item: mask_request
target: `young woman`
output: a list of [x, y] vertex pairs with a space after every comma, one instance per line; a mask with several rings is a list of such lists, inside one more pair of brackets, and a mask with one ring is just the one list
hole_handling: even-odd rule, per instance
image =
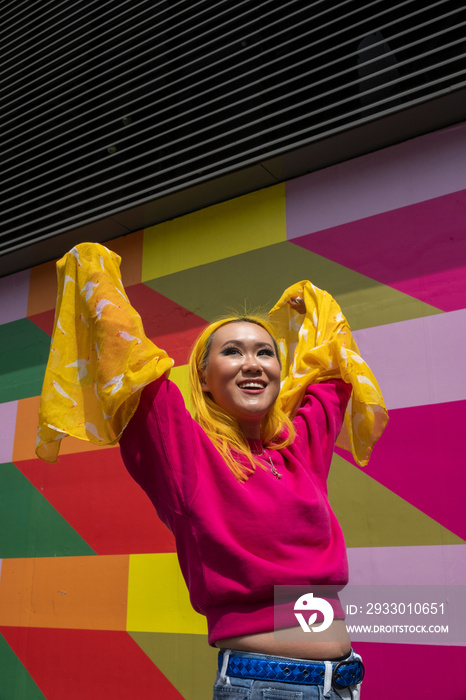
[[[327, 499], [326, 480], [335, 443], [345, 420], [346, 437], [360, 461], [365, 461], [385, 422], [384, 404], [372, 374], [359, 355], [343, 315], [330, 296], [305, 282], [288, 289], [270, 315], [281, 329], [277, 342], [271, 325], [257, 317], [232, 317], [209, 325], [198, 339], [190, 359], [190, 377], [196, 420], [191, 417], [177, 388], [166, 376], [172, 361], [145, 338], [140, 320], [125, 297], [118, 274], [119, 258], [101, 246], [81, 244], [59, 263], [59, 299], [51, 353], [42, 396], [38, 449], [39, 457], [55, 459], [60, 439], [69, 433], [102, 445], [119, 439], [124, 465], [149, 496], [161, 519], [175, 535], [178, 557], [194, 608], [207, 617], [210, 644], [220, 648], [219, 667], [213, 698], [313, 700], [319, 698], [357, 698], [364, 670], [360, 658], [352, 650], [335, 590], [347, 584], [347, 563], [343, 535]], [[277, 587], [313, 586], [328, 586], [326, 599], [333, 611], [332, 634], [321, 641], [317, 634], [305, 634], [287, 607], [275, 598]], [[66, 356], [70, 334], [74, 334], [75, 356]], [[346, 409], [353, 389], [350, 411]]]

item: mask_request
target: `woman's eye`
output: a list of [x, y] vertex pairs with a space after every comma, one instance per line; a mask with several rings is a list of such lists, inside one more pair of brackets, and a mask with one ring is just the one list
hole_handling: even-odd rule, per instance
[[225, 355], [230, 355], [234, 354], [239, 353], [239, 350], [237, 348], [233, 347], [228, 347], [223, 350], [222, 349], [222, 354]]
[[258, 354], [260, 355], [264, 355], [272, 357], [275, 357], [275, 355], [274, 351], [270, 349], [264, 348], [265, 349], [261, 349]]

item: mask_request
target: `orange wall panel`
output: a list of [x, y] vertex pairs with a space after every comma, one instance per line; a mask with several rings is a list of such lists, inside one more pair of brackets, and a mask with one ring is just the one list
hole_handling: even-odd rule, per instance
[[56, 628], [114, 630], [126, 630], [126, 621], [129, 557], [125, 555], [106, 556], [74, 557], [49, 557], [30, 559], [9, 559], [3, 561], [0, 583], [0, 625]]

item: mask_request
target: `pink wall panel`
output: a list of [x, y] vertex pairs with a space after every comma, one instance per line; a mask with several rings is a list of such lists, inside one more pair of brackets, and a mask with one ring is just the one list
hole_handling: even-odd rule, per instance
[[291, 239], [435, 198], [466, 188], [466, 124], [462, 123], [446, 129], [345, 162], [291, 181], [286, 185], [287, 215], [287, 238]]
[[23, 318], [27, 315], [27, 309], [29, 290], [30, 270], [26, 270], [4, 278], [0, 278], [0, 297], [2, 301], [0, 309], [0, 324], [8, 323]]
[[455, 402], [466, 399], [466, 372], [464, 372], [464, 349], [466, 345], [466, 308], [456, 311], [354, 331], [354, 335], [363, 355], [373, 371], [383, 391], [387, 407], [393, 409], [437, 403]]

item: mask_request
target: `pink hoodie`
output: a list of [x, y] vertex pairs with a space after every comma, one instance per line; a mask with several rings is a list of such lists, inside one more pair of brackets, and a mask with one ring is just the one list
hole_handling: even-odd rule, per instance
[[[244, 484], [237, 481], [204, 431], [191, 417], [176, 385], [162, 377], [145, 388], [136, 413], [126, 428], [120, 440], [121, 453], [128, 471], [146, 492], [162, 520], [175, 535], [180, 565], [194, 609], [207, 617], [210, 644], [228, 637], [272, 631], [274, 627], [274, 585], [346, 584], [348, 577], [345, 543], [339, 524], [328, 503], [326, 482], [335, 443], [352, 387], [339, 379], [309, 386], [294, 422], [297, 434], [294, 444], [282, 450], [266, 450], [282, 478], [273, 475], [266, 454], [262, 460], [267, 469], [257, 469]], [[344, 617], [339, 603], [334, 601], [335, 617]], [[261, 452], [261, 443], [252, 441], [253, 451]]]

